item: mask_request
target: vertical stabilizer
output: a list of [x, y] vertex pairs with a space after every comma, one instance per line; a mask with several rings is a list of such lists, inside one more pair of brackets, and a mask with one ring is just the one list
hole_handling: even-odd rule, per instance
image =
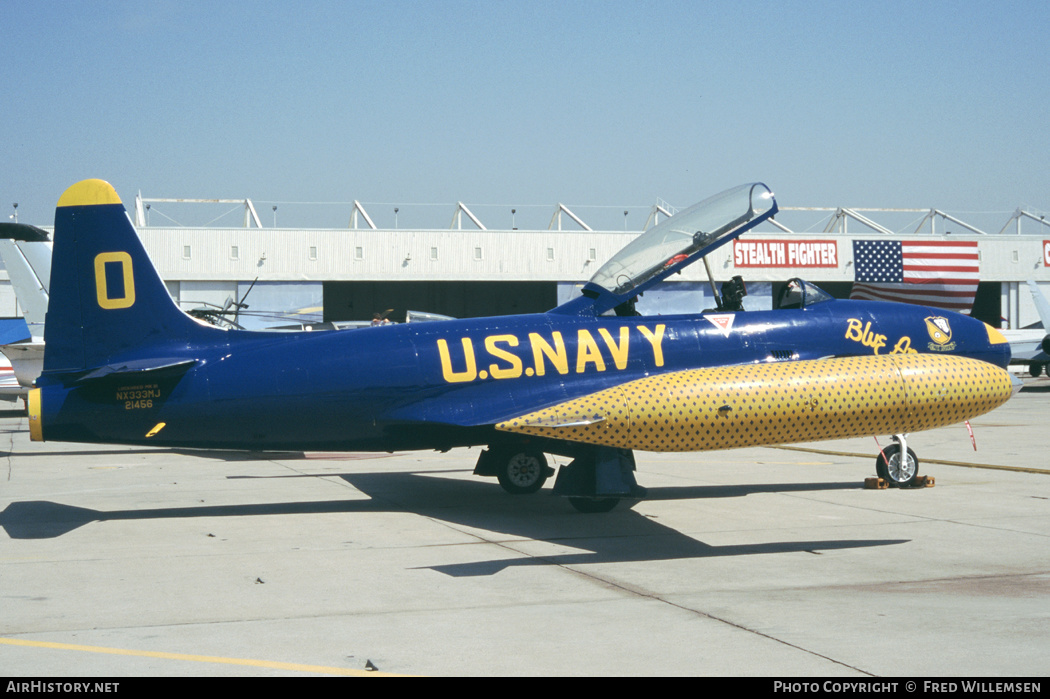
[[1031, 293], [1040, 319], [1044, 329], [1050, 332], [1050, 303], [1042, 293], [1038, 285], [1035, 281], [1029, 280], [1027, 283]]
[[42, 340], [48, 303], [48, 293], [51, 257], [51, 243], [47, 241], [15, 241], [8, 239], [0, 239], [0, 253], [22, 312], [34, 340]]
[[80, 371], [102, 366], [116, 357], [124, 359], [149, 355], [152, 345], [190, 342], [206, 335], [211, 329], [200, 325], [177, 307], [148, 257], [119, 197], [111, 185], [101, 180], [85, 180], [70, 187], [60, 198], [56, 208], [49, 305], [46, 318], [44, 372]]

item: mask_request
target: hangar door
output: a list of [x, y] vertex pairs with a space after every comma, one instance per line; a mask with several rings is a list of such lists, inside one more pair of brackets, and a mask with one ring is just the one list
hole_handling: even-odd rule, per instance
[[458, 282], [426, 281], [422, 282], [324, 282], [324, 321], [329, 322], [356, 320], [370, 320], [374, 313], [395, 309], [389, 316], [391, 320], [403, 321], [407, 310], [430, 312], [460, 318], [545, 312], [557, 306], [557, 290], [555, 282]]

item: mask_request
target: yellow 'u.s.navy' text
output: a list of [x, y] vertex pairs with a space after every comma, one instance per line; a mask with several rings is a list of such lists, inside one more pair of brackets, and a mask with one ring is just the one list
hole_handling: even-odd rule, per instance
[[[462, 337], [458, 344], [453, 339], [451, 349], [448, 340], [438, 338], [437, 345], [444, 380], [449, 383], [458, 383], [489, 379], [507, 379], [547, 375], [548, 371], [564, 375], [571, 373], [581, 374], [590, 371], [605, 372], [611, 364], [617, 371], [627, 368], [630, 350], [632, 330], [637, 331], [650, 351], [653, 367], [662, 367], [664, 363], [663, 348], [665, 324], [658, 324], [652, 329], [642, 325], [621, 327], [614, 329], [598, 328], [596, 337], [588, 328], [577, 329], [575, 344], [567, 343], [561, 331], [554, 331], [546, 336], [537, 332], [530, 332], [524, 338], [511, 333], [491, 335], [479, 341], [481, 348], [475, 348], [475, 340], [469, 337]], [[514, 348], [526, 346], [528, 350], [513, 352]]]

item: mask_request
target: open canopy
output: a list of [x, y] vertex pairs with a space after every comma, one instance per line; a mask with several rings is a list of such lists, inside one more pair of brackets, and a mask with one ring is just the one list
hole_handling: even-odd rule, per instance
[[647, 231], [631, 242], [599, 269], [583, 289], [584, 297], [590, 300], [586, 307], [599, 314], [629, 300], [778, 212], [776, 202], [770, 189], [761, 183], [749, 183], [717, 194], [679, 213]]

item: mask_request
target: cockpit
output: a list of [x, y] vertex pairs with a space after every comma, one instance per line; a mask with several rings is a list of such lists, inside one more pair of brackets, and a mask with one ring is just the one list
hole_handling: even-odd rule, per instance
[[797, 277], [789, 280], [786, 285], [782, 288], [774, 305], [774, 309], [800, 309], [810, 307], [817, 304], [833, 300], [832, 296], [814, 284]]

